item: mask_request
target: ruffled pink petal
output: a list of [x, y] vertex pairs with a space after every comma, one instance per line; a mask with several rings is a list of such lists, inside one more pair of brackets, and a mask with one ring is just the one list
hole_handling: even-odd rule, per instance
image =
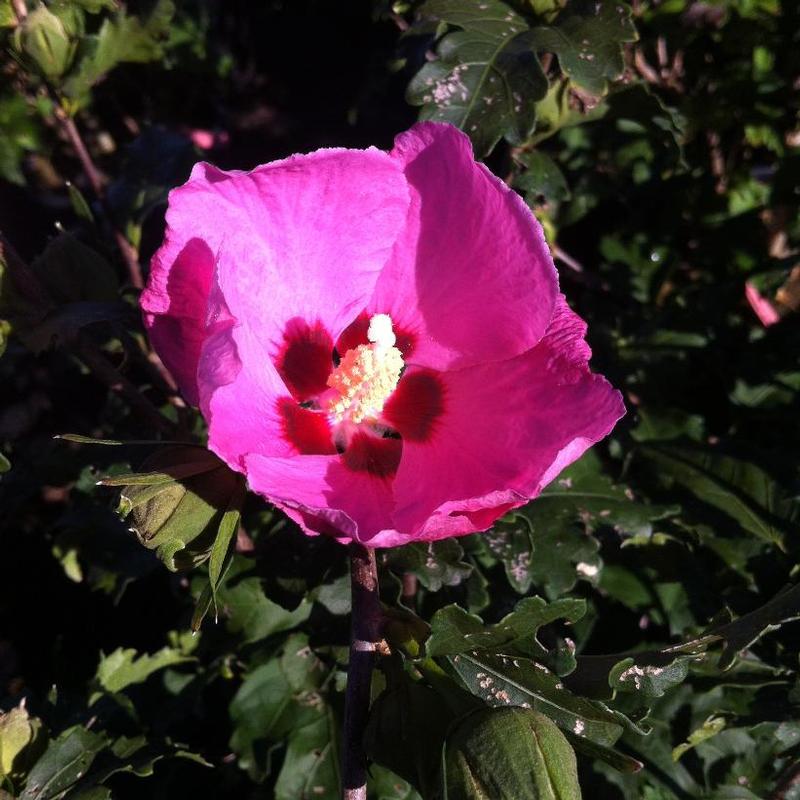
[[[297, 325], [320, 326], [332, 342], [365, 307], [407, 215], [409, 196], [401, 165], [376, 148], [364, 151], [329, 149], [265, 165], [250, 172], [224, 172], [204, 163], [196, 165], [188, 183], [170, 193], [166, 242], [154, 257], [148, 286], [142, 297], [142, 306], [157, 349], [167, 365], [174, 370], [189, 401], [198, 402], [197, 364], [206, 336], [207, 301], [214, 271], [231, 315], [249, 331], [242, 341], [259, 340], [260, 352], [278, 364]], [[250, 359], [248, 353], [239, 353], [242, 364]]]
[[439, 369], [455, 369], [487, 361], [507, 359], [530, 349], [541, 339], [552, 317], [557, 290], [557, 275], [540, 226], [521, 198], [474, 159], [469, 139], [451, 125], [430, 122], [419, 124], [398, 137], [391, 155], [404, 170], [412, 193], [409, 220], [377, 285], [367, 312], [390, 314], [395, 324], [415, 338], [411, 363]]
[[323, 533], [344, 540], [353, 540], [367, 543], [391, 526], [391, 512], [393, 501], [390, 480], [376, 475], [367, 470], [353, 470], [338, 456], [302, 456], [291, 458], [270, 458], [252, 454], [245, 459], [245, 467], [250, 488], [274, 503], [287, 513], [309, 534]]
[[394, 528], [418, 539], [434, 539], [486, 528], [499, 514], [536, 496], [556, 474], [609, 432], [625, 411], [621, 396], [603, 377], [591, 373], [586, 365], [590, 352], [583, 338], [585, 325], [560, 296], [552, 323], [543, 340], [531, 350], [513, 359], [440, 374], [446, 404], [432, 436], [422, 441], [405, 441], [401, 463], [394, 485], [395, 497]]
[[218, 280], [230, 312], [276, 358], [297, 325], [321, 326], [334, 341], [341, 332], [364, 308], [406, 217], [409, 202], [407, 185], [399, 167], [386, 153], [373, 149], [365, 151], [323, 150], [260, 167], [249, 173], [229, 173], [208, 183], [209, 210], [213, 215], [213, 224], [226, 228], [219, 250]]
[[176, 379], [185, 398], [192, 404], [198, 404], [197, 369], [201, 349], [206, 337], [207, 302], [214, 270], [216, 243], [215, 231], [211, 231], [208, 236], [197, 236], [193, 226], [197, 196], [190, 179], [188, 183], [170, 193], [170, 204], [166, 215], [167, 227], [165, 242], [152, 258], [148, 284], [140, 299], [145, 322], [153, 346]]

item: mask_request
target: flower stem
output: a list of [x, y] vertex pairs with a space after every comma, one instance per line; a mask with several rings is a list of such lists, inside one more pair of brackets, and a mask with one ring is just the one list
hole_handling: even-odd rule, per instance
[[364, 734], [369, 711], [371, 678], [377, 647], [381, 637], [382, 618], [379, 597], [377, 571], [374, 551], [354, 542], [349, 547], [351, 575], [352, 608], [350, 652], [345, 704], [343, 748], [342, 758], [343, 768], [343, 800], [366, 800], [366, 755], [364, 749]]
[[122, 231], [115, 224], [106, 196], [102, 178], [86, 146], [74, 120], [62, 107], [58, 95], [53, 93], [55, 104], [55, 117], [78, 158], [85, 176], [97, 198], [106, 218], [113, 237], [126, 268], [130, 283], [136, 288], [143, 289], [144, 281], [136, 250]]

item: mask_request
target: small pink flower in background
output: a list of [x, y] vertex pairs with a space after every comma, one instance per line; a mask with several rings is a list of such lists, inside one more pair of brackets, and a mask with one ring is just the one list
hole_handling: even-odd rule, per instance
[[200, 150], [211, 150], [215, 148], [225, 146], [229, 143], [230, 137], [227, 131], [214, 131], [206, 129], [194, 128], [189, 128], [186, 131], [193, 144]]
[[756, 286], [750, 281], [745, 282], [745, 296], [750, 306], [764, 327], [768, 327], [779, 322], [781, 318], [778, 312], [772, 303], [760, 293]]
[[209, 425], [209, 447], [234, 469], [245, 474], [252, 489], [280, 507], [309, 534], [322, 533], [379, 547], [485, 531], [500, 515], [536, 496], [561, 470], [608, 433], [624, 412], [621, 396], [602, 377], [589, 372], [584, 322], [567, 307], [541, 228], [521, 199], [473, 158], [469, 140], [452, 126], [425, 122], [399, 136], [392, 151], [328, 149], [261, 166], [250, 172], [224, 172], [201, 162], [186, 184], [170, 193], [166, 241], [154, 257], [142, 305], [153, 343], [191, 402], [198, 403]]

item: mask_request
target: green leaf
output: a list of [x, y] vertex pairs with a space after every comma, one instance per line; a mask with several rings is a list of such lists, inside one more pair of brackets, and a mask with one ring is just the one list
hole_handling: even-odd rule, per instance
[[576, 0], [568, 4], [553, 26], [533, 28], [526, 37], [539, 52], [551, 52], [558, 57], [561, 68], [572, 81], [591, 94], [600, 95], [606, 91], [606, 81], [618, 79], [624, 68], [622, 43], [636, 41], [637, 35], [631, 20], [629, 7], [618, 0]]
[[638, 773], [644, 766], [642, 762], [613, 748], [598, 744], [570, 731], [564, 731], [565, 736], [575, 750], [590, 758], [602, 761], [617, 771], [624, 773]]
[[112, 302], [118, 299], [119, 285], [117, 277], [107, 260], [95, 251], [70, 234], [62, 233], [49, 242], [43, 253], [35, 259], [31, 266], [42, 282], [48, 294], [56, 304], [83, 302]]
[[15, 13], [10, 0], [0, 0], [0, 28], [4, 28], [15, 27], [17, 24], [17, 17]]
[[392, 772], [388, 769], [373, 764], [370, 766], [368, 778], [368, 796], [373, 797], [377, 800], [421, 800], [421, 798], [409, 783]]
[[678, 506], [653, 505], [637, 499], [630, 488], [614, 482], [603, 470], [602, 464], [596, 452], [590, 450], [579, 460], [563, 471], [555, 481], [548, 485], [537, 499], [523, 509], [526, 518], [530, 520], [535, 533], [538, 527], [546, 526], [549, 520], [580, 521], [591, 531], [602, 525], [614, 527], [618, 533], [625, 535], [650, 535], [653, 523], [678, 513]]
[[[330, 712], [321, 687], [330, 673], [309, 647], [307, 637], [295, 634], [287, 640], [280, 655], [248, 673], [230, 705], [230, 713], [234, 728], [230, 743], [239, 760], [239, 764], [255, 780], [262, 780], [272, 769], [269, 751], [262, 744], [288, 741], [293, 750], [293, 759], [297, 767], [307, 755], [306, 763], [295, 777], [288, 774], [283, 777], [282, 791], [287, 791], [295, 780], [302, 781], [311, 774], [326, 787], [330, 787], [330, 771], [335, 752], [314, 755], [315, 750], [323, 751], [331, 741]], [[299, 791], [294, 797], [306, 796]], [[285, 761], [281, 774], [287, 769]], [[308, 797], [316, 796], [309, 791]]]
[[528, 24], [511, 7], [497, 0], [428, 0], [419, 11], [424, 22], [446, 23], [463, 29], [444, 36], [437, 48], [439, 59], [425, 65], [410, 83], [407, 94], [410, 103], [422, 106], [421, 118], [450, 122], [465, 131], [471, 137], [478, 157], [486, 156], [502, 136], [516, 143], [523, 141], [531, 132], [535, 123], [536, 103], [547, 92], [547, 81], [535, 53], [524, 36]]
[[547, 717], [534, 711], [519, 709], [489, 709], [466, 716], [448, 737], [443, 757], [446, 787], [444, 793], [447, 800], [581, 800], [575, 755], [567, 739]]
[[785, 537], [800, 517], [800, 503], [795, 499], [788, 497], [780, 485], [766, 471], [754, 464], [714, 450], [693, 445], [648, 442], [637, 450], [655, 469], [662, 480], [669, 484], [681, 486], [700, 500], [734, 519], [747, 531], [761, 539], [783, 549]]
[[[580, 530], [577, 526], [560, 523], [555, 517], [536, 524], [534, 529], [530, 516], [540, 521], [545, 518], [544, 512], [534, 510], [530, 506], [499, 522], [487, 538], [487, 545], [503, 560], [509, 582], [517, 592], [526, 593], [532, 585], [542, 589], [547, 598], [556, 598], [573, 588], [579, 579], [594, 581], [600, 572], [602, 564], [598, 554], [599, 544], [595, 538]], [[525, 549], [526, 538], [529, 544]]]
[[285, 758], [275, 786], [275, 800], [296, 800], [296, 798], [323, 798], [323, 800], [337, 800], [341, 793], [340, 756], [338, 745], [338, 723], [329, 707], [325, 707], [318, 718], [304, 726], [295, 728], [288, 740]]
[[539, 198], [544, 198], [545, 202], [554, 202], [570, 199], [570, 191], [565, 176], [559, 167], [549, 155], [539, 150], [519, 154], [516, 159], [525, 167], [525, 172], [515, 180], [515, 187], [524, 193], [530, 205], [535, 205], [539, 202]]
[[22, 703], [21, 705], [4, 713], [0, 712], [0, 780], [5, 778], [16, 781], [25, 775], [30, 767], [40, 756], [47, 743], [47, 733], [39, 719], [30, 715]]
[[509, 582], [516, 591], [526, 594], [534, 584], [544, 590], [548, 597], [557, 597], [572, 588], [579, 579], [594, 581], [601, 571], [597, 541], [589, 534], [602, 525], [612, 527], [621, 535], [650, 537], [654, 522], [667, 518], [677, 512], [677, 506], [653, 505], [638, 501], [628, 487], [616, 484], [604, 472], [598, 456], [590, 451], [568, 468], [532, 502], [504, 518], [483, 538], [492, 553], [503, 561]]
[[426, 644], [426, 654], [431, 657], [450, 656], [476, 650], [499, 649], [537, 656], [546, 656], [548, 652], [538, 641], [537, 636], [540, 628], [559, 619], [575, 622], [585, 614], [585, 601], [578, 599], [565, 599], [548, 603], [538, 597], [522, 599], [513, 611], [495, 625], [485, 626], [480, 618], [455, 605], [450, 605], [436, 612], [431, 620], [431, 635]]
[[682, 682], [688, 676], [688, 659], [678, 658], [671, 663], [663, 665], [651, 665], [644, 663], [637, 663], [636, 659], [632, 657], [621, 661], [612, 668], [608, 676], [609, 685], [615, 690], [635, 692], [640, 693], [645, 697], [649, 698], [662, 696], [667, 690]]
[[66, 730], [50, 743], [42, 756], [33, 767], [28, 775], [20, 800], [54, 800], [73, 785], [85, 774], [99, 752], [108, 746], [108, 741], [104, 736], [87, 730], [79, 725]]
[[24, 96], [4, 94], [0, 98], [0, 128], [3, 132], [0, 142], [0, 176], [14, 184], [25, 185], [25, 176], [22, 170], [22, 163], [27, 153], [34, 150], [40, 146], [40, 128], [33, 109]]
[[164, 51], [163, 46], [169, 32], [169, 26], [176, 9], [173, 0], [157, 0], [149, 14], [140, 16], [129, 15], [123, 10], [118, 11], [113, 17], [105, 18], [97, 34], [83, 37], [77, 66], [64, 85], [64, 92], [77, 103], [85, 102], [92, 87], [120, 63], [127, 62], [142, 63], [162, 58]]
[[313, 604], [306, 600], [300, 603], [294, 611], [288, 611], [266, 597], [260, 581], [256, 576], [248, 574], [249, 564], [247, 559], [237, 556], [233, 561], [225, 584], [218, 588], [218, 606], [227, 619], [227, 625], [231, 632], [239, 634], [247, 642], [253, 642], [282, 631], [290, 630], [305, 621], [311, 612]]
[[147, 654], [137, 655], [136, 649], [119, 648], [108, 655], [102, 655], [96, 674], [96, 679], [98, 683], [105, 691], [113, 693], [119, 692], [130, 686], [144, 682], [152, 674], [163, 669], [192, 660], [183, 653], [171, 647], [165, 647], [151, 655]]
[[416, 575], [424, 587], [431, 591], [438, 591], [444, 586], [457, 586], [468, 578], [472, 571], [472, 566], [463, 561], [464, 551], [456, 539], [445, 539], [440, 541], [424, 543], [414, 543], [388, 551], [387, 560], [389, 567], [398, 574], [409, 573]]
[[750, 647], [764, 635], [780, 628], [783, 623], [800, 619], [800, 585], [794, 585], [785, 589], [761, 607], [732, 621], [709, 628], [705, 635], [720, 637], [725, 640], [725, 647], [721, 656], [719, 665], [722, 670], [730, 667], [737, 655]]
[[672, 754], [673, 760], [677, 761], [687, 752], [701, 743], [715, 736], [725, 728], [727, 723], [725, 717], [715, 716], [712, 715], [706, 719], [702, 726], [694, 730], [688, 737], [687, 741], [675, 747]]
[[100, 439], [77, 434], [66, 433], [55, 436], [52, 438], [83, 444], [92, 444], [110, 446], [135, 445], [154, 445], [177, 444], [185, 445], [187, 443], [179, 442], [170, 442], [159, 440], [126, 440]]
[[449, 665], [471, 692], [493, 706], [516, 706], [533, 709], [547, 715], [560, 727], [604, 746], [613, 745], [623, 732], [626, 720], [599, 703], [579, 697], [564, 687], [559, 678], [539, 663], [525, 658], [478, 651], [447, 657]]
[[72, 182], [67, 182], [67, 187], [72, 207], [77, 216], [91, 223], [94, 223], [94, 216], [83, 194]]

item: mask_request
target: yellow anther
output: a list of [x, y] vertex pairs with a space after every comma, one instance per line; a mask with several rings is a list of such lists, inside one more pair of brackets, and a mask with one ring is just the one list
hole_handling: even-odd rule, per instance
[[357, 423], [380, 414], [386, 401], [395, 389], [404, 364], [401, 352], [394, 346], [396, 339], [392, 329], [391, 318], [383, 313], [371, 318], [368, 331], [369, 345], [360, 345], [346, 352], [327, 380], [327, 385], [339, 394], [330, 400], [328, 409], [335, 422], [347, 420]]

